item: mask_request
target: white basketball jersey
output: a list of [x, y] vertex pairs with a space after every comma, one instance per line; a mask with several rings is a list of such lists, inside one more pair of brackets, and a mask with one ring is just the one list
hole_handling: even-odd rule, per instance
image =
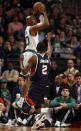
[[25, 33], [26, 46], [25, 50], [29, 50], [27, 49], [31, 50], [35, 50], [36, 52], [36, 48], [39, 41], [38, 37], [38, 33], [34, 36], [30, 34], [30, 30], [31, 26], [27, 26], [25, 32]]

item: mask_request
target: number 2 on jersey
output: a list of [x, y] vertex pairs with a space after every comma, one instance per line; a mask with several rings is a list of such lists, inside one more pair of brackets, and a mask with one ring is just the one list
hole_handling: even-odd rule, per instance
[[47, 75], [47, 65], [42, 65], [42, 73], [43, 75]]

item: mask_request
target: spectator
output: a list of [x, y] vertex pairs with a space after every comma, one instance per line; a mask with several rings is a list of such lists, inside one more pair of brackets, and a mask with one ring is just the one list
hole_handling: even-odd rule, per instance
[[71, 73], [70, 72], [67, 76], [67, 82], [70, 88], [75, 84], [75, 82], [74, 75]]
[[77, 15], [75, 16], [78, 27], [80, 26], [80, 17]]
[[13, 35], [9, 35], [8, 37], [8, 41], [9, 41], [12, 49], [14, 49], [15, 45], [16, 47], [16, 42], [14, 36]]
[[79, 26], [78, 27], [77, 22], [75, 18], [72, 20], [72, 24], [71, 28], [74, 34], [76, 34]]
[[61, 31], [60, 36], [60, 38], [61, 46], [64, 47], [66, 46], [66, 36], [64, 31]]
[[0, 36], [0, 58], [1, 58], [5, 59], [7, 54], [7, 51], [4, 47], [4, 40], [2, 36]]
[[5, 70], [0, 78], [1, 79], [5, 78], [5, 80], [6, 78], [8, 82], [14, 81], [12, 82], [17, 82], [18, 77], [19, 73], [16, 69], [15, 71], [13, 64], [10, 62], [9, 64], [8, 62], [8, 66], [7, 70]]
[[79, 70], [81, 73], [81, 59], [80, 58], [76, 58], [75, 69]]
[[68, 31], [67, 36], [66, 40], [67, 38], [67, 43], [69, 43], [69, 46], [66, 47], [71, 47], [71, 43], [72, 35], [72, 30], [70, 30], [71, 31]]
[[81, 27], [79, 27], [77, 31], [77, 37], [78, 41], [80, 41], [81, 35]]
[[53, 56], [55, 56], [56, 54], [56, 56], [61, 52], [61, 48], [60, 37], [57, 33], [55, 36], [55, 39], [53, 45]]
[[[11, 113], [12, 115], [11, 114], [12, 119], [15, 118], [14, 109], [13, 111], [14, 103], [15, 100], [20, 98], [22, 92], [22, 88], [24, 84], [24, 78], [22, 77], [18, 77], [17, 84], [17, 86], [13, 88], [13, 90], [12, 95], [13, 93], [12, 97], [12, 101], [13, 103], [11, 107]], [[20, 112], [20, 114], [21, 114], [21, 113]]]
[[65, 33], [67, 37], [68, 32], [71, 30], [70, 25], [71, 24], [66, 24], [65, 29]]
[[[13, 7], [9, 9], [6, 13], [6, 18], [9, 26], [9, 22], [10, 23], [12, 18], [19, 10], [19, 8], [15, 7]], [[8, 30], [8, 29], [7, 28], [7, 30]]]
[[62, 76], [61, 75], [60, 73], [61, 78], [62, 77], [62, 83], [67, 84], [67, 76], [62, 74]]
[[48, 76], [51, 83], [54, 83], [55, 78], [59, 73], [60, 75], [60, 71], [58, 65], [55, 60], [52, 59], [51, 62], [51, 67], [49, 72], [49, 76]]
[[2, 6], [0, 4], [0, 35], [4, 38], [6, 38], [5, 33], [5, 27], [4, 29], [5, 25], [5, 20], [3, 10]]
[[24, 24], [25, 23], [25, 19], [23, 13], [24, 12], [20, 12], [19, 11], [18, 16], [19, 21], [23, 23]]
[[33, 11], [33, 9], [31, 8], [26, 8], [28, 9], [24, 9], [23, 14], [24, 12], [24, 16], [26, 19], [26, 17], [31, 15]]
[[52, 84], [49, 89], [49, 99], [52, 100], [56, 97], [60, 95], [60, 91], [61, 81], [62, 80], [60, 76], [59, 75], [54, 78], [56, 79], [54, 79]]
[[7, 58], [13, 58], [14, 57], [14, 53], [9, 41], [5, 41], [4, 46], [6, 48], [7, 52]]
[[64, 74], [67, 75], [70, 73], [72, 73], [74, 75], [78, 72], [80, 72], [74, 68], [74, 64], [73, 60], [69, 59], [68, 61], [67, 59], [67, 67], [68, 67], [66, 71], [65, 70]]
[[76, 48], [75, 48], [74, 52], [74, 56], [77, 58], [81, 58], [81, 37], [80, 39], [80, 43], [78, 47]]
[[58, 12], [59, 15], [63, 14], [64, 10], [63, 12], [63, 6], [62, 2], [58, 2], [57, 9], [58, 7], [59, 13]]
[[19, 42], [18, 40], [18, 46], [14, 48], [14, 56], [18, 58], [20, 57], [20, 54], [22, 54], [24, 50], [25, 46], [25, 45], [24, 41], [20, 40]]
[[9, 113], [11, 101], [11, 95], [8, 89], [7, 88], [7, 80], [5, 79], [1, 79], [1, 96], [4, 101], [4, 103], [6, 110], [5, 108], [5, 113], [2, 119], [3, 124], [4, 123], [7, 123], [9, 118]]
[[17, 36], [19, 41], [20, 40], [25, 40], [25, 35], [26, 23], [23, 25], [23, 28], [19, 30]]
[[50, 26], [49, 24], [49, 30], [55, 30], [54, 24], [55, 24], [54, 18], [51, 16], [49, 18], [49, 22]]
[[1, 59], [0, 57], [0, 76], [1, 76], [4, 70], [4, 59]]
[[60, 31], [65, 31], [66, 23], [65, 18], [62, 18], [60, 21], [60, 23], [58, 29], [60, 29]]
[[16, 84], [19, 74], [19, 73], [16, 69], [15, 70], [13, 65], [10, 61], [10, 63], [8, 63], [8, 67], [7, 68], [3, 73], [0, 78], [0, 80], [4, 78], [7, 79], [8, 83], [8, 87], [7, 87], [9, 90], [11, 94], [12, 97], [13, 88], [17, 85]]
[[[23, 28], [23, 24], [20, 22], [19, 21], [17, 16], [16, 15], [13, 17], [13, 21], [9, 23], [8, 30], [8, 34], [16, 35], [13, 33], [16, 33], [21, 29]], [[16, 37], [16, 39], [17, 39], [17, 38]]]
[[24, 84], [24, 78], [23, 77], [19, 77], [17, 81], [17, 85], [13, 90], [13, 100], [14, 102], [17, 97], [17, 95], [22, 93], [22, 88]]
[[74, 50], [75, 49], [79, 46], [79, 42], [77, 40], [77, 36], [72, 36], [71, 44], [71, 48]]
[[59, 11], [57, 7], [55, 6], [52, 11], [52, 15], [55, 22], [55, 26], [58, 27], [59, 23], [59, 16], [58, 15]]
[[67, 14], [66, 15], [66, 24], [69, 24], [71, 26], [72, 25], [71, 14], [69, 13]]
[[68, 123], [71, 124], [72, 122], [72, 120], [73, 116], [72, 111], [76, 104], [75, 99], [70, 96], [71, 95], [70, 92], [71, 94], [69, 86], [67, 84], [63, 84], [61, 90], [61, 96], [54, 98], [55, 99], [51, 101], [50, 106], [54, 108], [56, 117], [56, 121], [55, 126], [60, 127], [61, 126], [62, 127], [69, 126]]
[[73, 85], [72, 90], [72, 94], [73, 96], [76, 100], [75, 113], [75, 121], [81, 121], [81, 73], [79, 71], [75, 76], [75, 85]]

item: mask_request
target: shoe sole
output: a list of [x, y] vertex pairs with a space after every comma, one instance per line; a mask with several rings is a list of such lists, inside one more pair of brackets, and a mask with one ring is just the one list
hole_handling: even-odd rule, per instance
[[60, 127], [60, 124], [56, 124], [56, 125], [53, 126], [55, 127]]
[[54, 127], [60, 127], [60, 125], [54, 125]]
[[[43, 122], [46, 118], [45, 114], [41, 119], [37, 121], [38, 122], [34, 124], [31, 128], [32, 130], [33, 128], [33, 130], [38, 128], [40, 124], [41, 126], [42, 122], [42, 120]], [[43, 129], [42, 127], [41, 129]]]
[[59, 127], [70, 127], [72, 125], [62, 125]]

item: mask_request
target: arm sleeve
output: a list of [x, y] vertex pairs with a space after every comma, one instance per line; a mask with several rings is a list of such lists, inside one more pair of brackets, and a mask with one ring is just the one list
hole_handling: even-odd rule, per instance
[[75, 107], [76, 104], [76, 100], [73, 98], [71, 98], [70, 101], [71, 102], [67, 104], [67, 108], [70, 108], [68, 109]]
[[50, 106], [51, 107], [55, 107], [60, 106], [60, 102], [58, 100], [58, 96], [57, 98], [53, 98], [55, 99], [51, 101]]

